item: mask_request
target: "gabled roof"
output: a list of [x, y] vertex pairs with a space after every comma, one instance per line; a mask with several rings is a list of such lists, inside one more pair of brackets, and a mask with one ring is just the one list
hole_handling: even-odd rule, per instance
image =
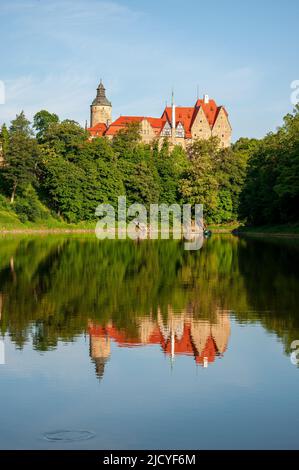
[[[195, 104], [196, 114], [200, 108], [202, 108], [210, 126], [213, 127], [214, 124], [218, 113], [220, 108], [221, 107], [218, 107], [213, 99], [210, 99], [208, 103], [205, 103], [203, 99], [198, 99]], [[194, 118], [195, 120], [195, 115]]]
[[[180, 121], [184, 127], [185, 131], [185, 136], [190, 139], [191, 135], [191, 129], [194, 121], [197, 115], [199, 110], [202, 109], [206, 117], [210, 127], [213, 127], [219, 113], [222, 108], [227, 116], [227, 112], [223, 106], [217, 106], [216, 102], [211, 98], [208, 103], [205, 103], [203, 99], [198, 99], [193, 107], [175, 107], [176, 126]], [[164, 122], [167, 121], [170, 123], [172, 122], [172, 107], [166, 107], [161, 117]]]
[[[185, 131], [185, 135], [187, 138], [192, 136], [191, 135], [191, 125], [192, 119], [194, 112], [194, 108], [192, 107], [176, 107], [175, 111], [176, 121], [176, 125], [179, 121], [184, 127]], [[166, 119], [170, 124], [172, 121], [172, 108], [170, 107], [166, 107], [161, 117], [161, 118], [165, 123]]]

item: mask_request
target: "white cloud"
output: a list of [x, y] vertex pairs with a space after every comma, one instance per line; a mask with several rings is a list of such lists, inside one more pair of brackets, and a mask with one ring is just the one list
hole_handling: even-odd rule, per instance
[[10, 120], [23, 109], [28, 118], [32, 119], [33, 115], [41, 109], [46, 109], [52, 112], [56, 112], [62, 118], [75, 118], [79, 114], [78, 109], [86, 110], [86, 118], [88, 118], [88, 104], [90, 100], [90, 90], [91, 88], [90, 77], [86, 76], [74, 76], [73, 74], [67, 75], [63, 74], [53, 76], [49, 75], [42, 80], [32, 76], [26, 76], [6, 81], [6, 102], [1, 108], [1, 118], [5, 121]]

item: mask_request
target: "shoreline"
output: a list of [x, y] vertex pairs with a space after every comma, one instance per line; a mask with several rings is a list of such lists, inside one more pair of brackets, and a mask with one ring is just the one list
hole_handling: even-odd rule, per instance
[[[5, 235], [9, 234], [13, 235], [28, 234], [36, 235], [57, 234], [66, 234], [95, 233], [95, 228], [14, 228], [8, 229], [0, 229], [0, 235]], [[220, 228], [222, 229], [211, 229], [212, 233], [217, 234], [232, 234], [232, 229]]]
[[240, 232], [235, 232], [235, 235], [241, 237], [245, 237], [262, 238], [269, 237], [274, 238], [272, 237], [279, 238], [299, 238], [299, 233], [285, 232], [251, 232], [242, 231]]
[[[266, 237], [285, 238], [299, 238], [299, 231], [298, 227], [294, 227], [296, 231], [284, 231], [282, 227], [273, 228], [269, 227], [261, 227], [261, 229], [242, 229], [234, 228], [231, 226], [218, 228], [212, 225], [207, 227], [214, 234], [229, 234], [241, 237], [248, 237], [262, 238]], [[74, 234], [90, 234], [95, 233], [95, 228], [85, 227], [87, 228], [73, 227], [25, 227], [23, 228], [17, 227], [15, 228], [0, 228], [0, 235], [45, 235]]]

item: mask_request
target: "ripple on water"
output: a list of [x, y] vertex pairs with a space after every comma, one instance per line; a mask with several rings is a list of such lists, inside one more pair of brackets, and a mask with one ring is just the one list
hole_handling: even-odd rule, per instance
[[84, 430], [58, 430], [56, 431], [48, 432], [44, 434], [44, 438], [49, 441], [62, 442], [71, 442], [76, 441], [87, 440], [93, 438], [95, 435], [95, 433], [90, 431]]

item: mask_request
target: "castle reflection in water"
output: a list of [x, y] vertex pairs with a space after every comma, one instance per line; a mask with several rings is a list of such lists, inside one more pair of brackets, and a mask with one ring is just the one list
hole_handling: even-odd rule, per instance
[[213, 363], [217, 356], [221, 357], [227, 349], [230, 332], [230, 320], [228, 311], [217, 311], [212, 320], [194, 319], [192, 312], [184, 311], [180, 313], [174, 312], [169, 307], [167, 318], [164, 318], [159, 310], [156, 318], [148, 317], [142, 317], [138, 319], [138, 324], [137, 333], [133, 336], [124, 329], [119, 329], [111, 321], [104, 325], [89, 320], [88, 331], [90, 339], [90, 355], [95, 364], [97, 377], [102, 378], [104, 374], [105, 365], [111, 356], [111, 343], [115, 342], [118, 347], [136, 347], [148, 345], [160, 345], [162, 352], [169, 357], [172, 363], [176, 355], [182, 355], [193, 356], [196, 364], [207, 367], [209, 363]]

